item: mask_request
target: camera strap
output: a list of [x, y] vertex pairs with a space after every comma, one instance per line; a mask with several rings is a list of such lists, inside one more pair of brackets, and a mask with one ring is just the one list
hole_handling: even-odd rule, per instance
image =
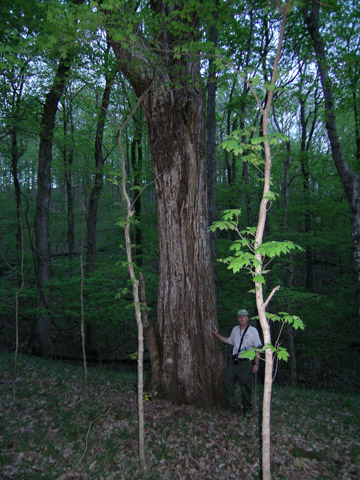
[[[247, 326], [243, 333], [241, 337], [241, 339], [239, 347], [237, 354], [237, 356], [239, 356], [241, 348], [243, 341], [244, 338], [247, 331], [249, 327], [249, 325], [247, 325]], [[240, 331], [241, 333], [241, 328]], [[240, 329], [240, 326], [239, 327]]]

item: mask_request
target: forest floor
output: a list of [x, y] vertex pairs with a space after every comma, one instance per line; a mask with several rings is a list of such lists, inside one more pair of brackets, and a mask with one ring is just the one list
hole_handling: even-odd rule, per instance
[[[83, 371], [81, 367], [24, 356], [19, 356], [14, 398], [12, 375], [12, 356], [0, 353], [0, 480], [29, 480], [42, 479], [73, 480], [77, 479], [130, 480], [140, 479], [138, 456], [135, 374], [120, 373], [98, 368], [89, 369], [87, 389], [83, 388]], [[226, 420], [218, 410], [206, 411], [190, 406], [174, 406], [165, 401], [153, 399], [145, 402], [145, 433], [148, 479], [240, 479], [251, 480], [260, 478], [259, 418], [257, 414], [250, 420], [237, 415]], [[273, 386], [271, 427], [272, 479], [311, 480], [360, 479], [360, 395]]]

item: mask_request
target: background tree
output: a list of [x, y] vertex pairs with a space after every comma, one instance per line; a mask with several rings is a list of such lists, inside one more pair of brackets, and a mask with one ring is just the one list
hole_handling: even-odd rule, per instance
[[336, 119], [336, 106], [325, 48], [325, 44], [320, 31], [320, 25], [319, 21], [320, 11], [320, 2], [313, 0], [306, 2], [304, 13], [305, 17], [305, 22], [311, 36], [317, 61], [324, 98], [325, 106], [325, 123], [331, 148], [332, 156], [343, 186], [350, 208], [351, 240], [353, 255], [353, 266], [355, 274], [355, 286], [358, 308], [358, 336], [360, 333], [360, 230], [360, 178], [358, 173], [350, 168], [348, 163], [345, 158], [338, 133]]

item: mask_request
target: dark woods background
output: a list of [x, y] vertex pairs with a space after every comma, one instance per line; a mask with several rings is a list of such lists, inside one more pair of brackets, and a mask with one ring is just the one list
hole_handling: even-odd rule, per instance
[[[116, 39], [105, 20], [106, 8], [126, 8], [119, 2], [103, 2], [104, 11], [89, 8], [86, 2], [2, 1], [0, 77], [1, 98], [0, 151], [0, 296], [1, 300], [0, 341], [2, 350], [15, 350], [15, 325], [18, 318], [20, 352], [81, 361], [80, 319], [83, 301], [88, 359], [98, 364], [126, 365], [137, 350], [137, 334], [121, 224], [125, 212], [118, 183], [121, 165], [118, 144], [119, 127], [137, 103], [128, 76], [117, 62], [104, 30], [115, 41], [128, 47], [130, 34], [119, 27]], [[356, 183], [360, 158], [360, 119], [359, 7], [355, 1], [332, 2], [321, 10], [319, 28], [325, 48], [333, 101], [331, 113], [336, 115], [337, 133], [348, 174], [344, 183], [329, 140], [328, 117], [311, 32], [316, 19], [309, 3], [295, 9], [289, 18], [272, 114], [272, 131], [286, 134], [288, 139], [274, 149], [272, 190], [278, 195], [268, 213], [266, 240], [291, 239], [305, 250], [273, 262], [269, 267], [266, 288], [269, 293], [275, 285], [282, 285], [269, 307], [270, 312], [288, 311], [301, 317], [307, 329], [294, 332], [277, 324], [272, 325], [272, 336], [291, 351], [291, 359], [278, 365], [276, 381], [322, 388], [359, 391], [360, 359], [358, 273], [356, 262], [355, 204], [359, 203], [359, 192], [348, 186]], [[278, 11], [258, 1], [241, 2], [203, 2], [205, 12], [198, 25], [186, 24], [187, 34], [196, 28], [198, 33], [192, 44], [184, 35], [184, 18], [174, 17], [167, 27], [172, 34], [171, 48], [155, 59], [152, 52], [164, 46], [155, 42], [159, 20], [170, 15], [167, 2], [153, 2], [147, 11], [140, 1], [136, 15], [130, 8], [122, 12], [131, 30], [140, 14], [150, 26], [144, 32], [153, 42], [146, 61], [135, 65], [139, 75], [148, 61], [156, 73], [171, 51], [198, 51], [202, 43], [201, 74], [195, 86], [206, 93], [207, 137], [207, 166], [210, 218], [214, 222], [226, 208], [241, 208], [241, 227], [256, 225], [262, 182], [261, 165], [255, 166], [221, 148], [221, 142], [238, 129], [245, 143], [260, 134], [261, 117], [248, 85], [242, 81], [236, 70], [251, 72], [261, 102], [267, 95], [262, 83], [269, 81], [279, 22]], [[142, 109], [136, 110], [122, 137], [129, 186], [136, 214], [131, 233], [137, 271], [144, 272], [149, 319], [156, 325], [158, 297], [158, 221], [151, 148]], [[225, 258], [235, 237], [221, 231], [213, 241], [219, 329], [226, 336], [236, 322], [236, 312], [241, 306], [256, 316], [252, 280], [245, 271], [233, 276], [217, 258]], [[172, 68], [169, 89], [175, 91], [195, 78], [185, 78], [182, 68], [190, 58], [185, 56]], [[214, 61], [215, 44], [232, 64]], [[180, 12], [191, 13], [195, 2], [185, 2]]]

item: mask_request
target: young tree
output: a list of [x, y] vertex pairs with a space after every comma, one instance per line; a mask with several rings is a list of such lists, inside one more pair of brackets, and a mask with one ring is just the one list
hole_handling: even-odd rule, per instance
[[[281, 347], [272, 345], [271, 332], [269, 318], [281, 318], [267, 313], [267, 306], [280, 286], [274, 287], [266, 297], [264, 288], [267, 257], [271, 258], [292, 249], [297, 248], [292, 242], [263, 242], [267, 217], [268, 204], [274, 197], [271, 186], [272, 153], [269, 126], [269, 118], [276, 82], [278, 66], [287, 17], [292, 8], [292, 3], [275, 2], [281, 14], [281, 24], [275, 57], [270, 79], [270, 82], [265, 82], [265, 105], [263, 106], [254, 88], [255, 81], [248, 80], [247, 75], [243, 74], [244, 81], [248, 83], [253, 93], [262, 116], [260, 137], [251, 139], [249, 144], [245, 145], [241, 142], [242, 132], [234, 132], [234, 138], [224, 142], [224, 147], [233, 152], [240, 155], [246, 150], [252, 151], [254, 155], [250, 156], [255, 165], [263, 164], [263, 183], [262, 196], [259, 208], [258, 220], [256, 228], [248, 228], [244, 231], [239, 231], [238, 227], [237, 218], [239, 211], [232, 210], [224, 213], [224, 222], [215, 223], [212, 228], [230, 229], [236, 231], [240, 237], [233, 245], [234, 256], [228, 258], [229, 268], [235, 272], [247, 267], [253, 277], [257, 310], [264, 339], [265, 371], [262, 416], [262, 475], [264, 480], [270, 480], [271, 476], [270, 461], [270, 426], [274, 355], [277, 354], [279, 358], [284, 355], [284, 351]], [[247, 351], [244, 356], [250, 358], [255, 358], [255, 352]], [[287, 322], [293, 322], [290, 316], [286, 314]], [[298, 325], [302, 325], [301, 320]]]

